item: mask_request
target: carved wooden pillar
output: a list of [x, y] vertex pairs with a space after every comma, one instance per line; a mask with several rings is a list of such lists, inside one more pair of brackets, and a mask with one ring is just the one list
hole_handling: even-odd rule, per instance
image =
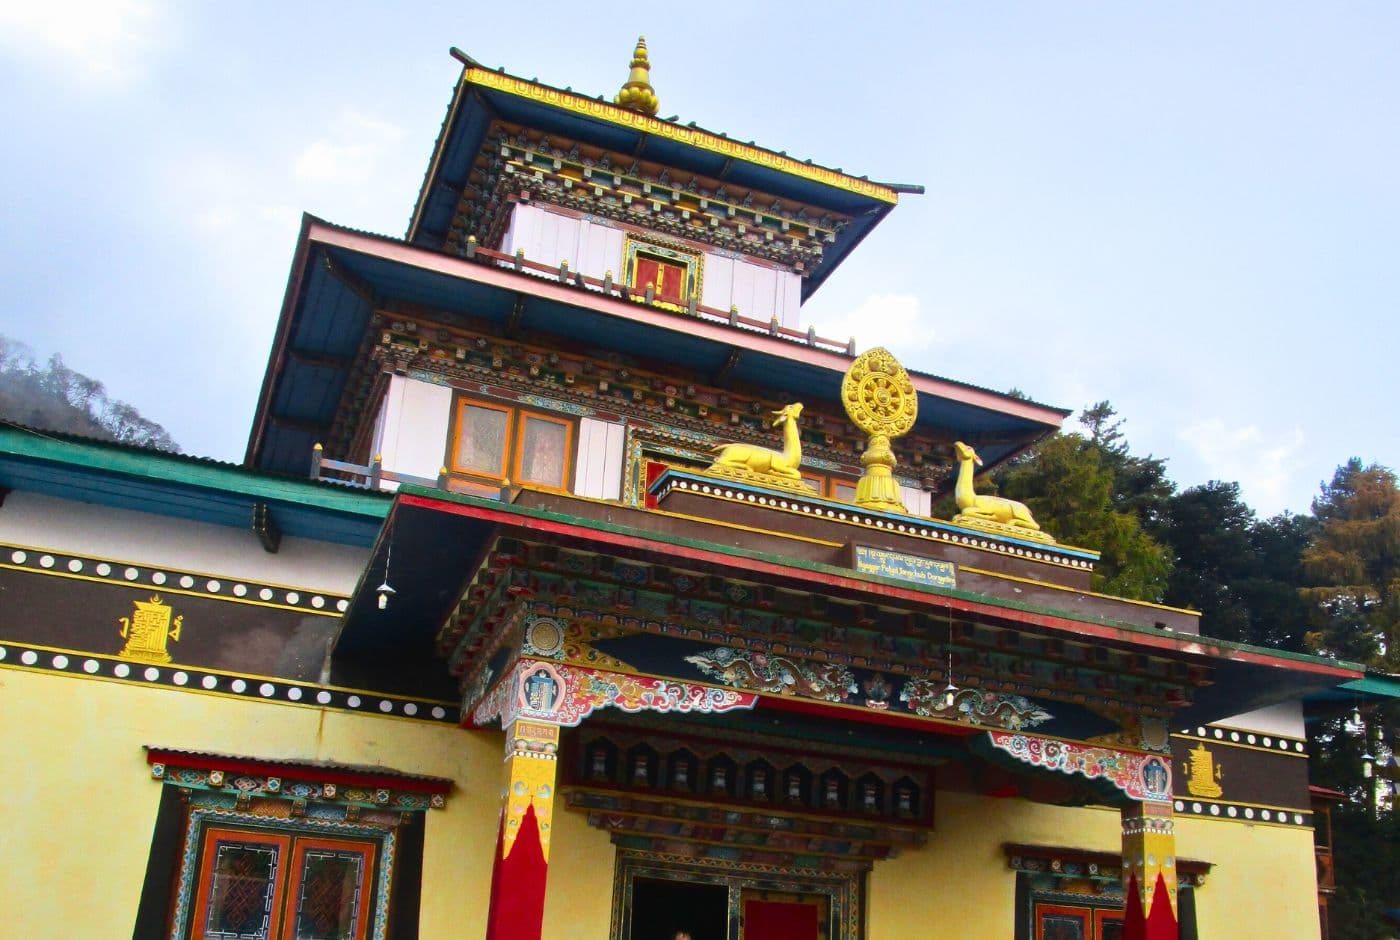
[[1176, 907], [1177, 872], [1172, 804], [1168, 802], [1135, 801], [1122, 807], [1122, 849], [1124, 886], [1126, 906], [1123, 937], [1127, 940], [1179, 940]]
[[532, 719], [518, 718], [506, 726], [504, 776], [505, 780], [497, 847], [494, 859], [486, 940], [540, 940], [552, 829], [552, 816], [557, 784], [557, 754], [560, 735], [559, 725]]

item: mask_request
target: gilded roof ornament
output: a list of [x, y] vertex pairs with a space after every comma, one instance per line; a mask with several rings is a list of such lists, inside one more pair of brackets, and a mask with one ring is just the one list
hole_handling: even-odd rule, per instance
[[639, 37], [630, 64], [630, 71], [628, 79], [615, 97], [614, 102], [618, 106], [650, 116], [655, 116], [659, 106], [659, 100], [650, 82], [648, 53], [644, 37]]
[[780, 451], [743, 443], [727, 443], [713, 447], [716, 457], [706, 472], [738, 480], [805, 493], [811, 495], [812, 491], [803, 480], [800, 471], [802, 456], [800, 436], [797, 423], [803, 411], [803, 403], [790, 404], [772, 414], [771, 426], [783, 428], [784, 448]]
[[971, 446], [959, 441], [953, 445], [958, 464], [958, 473], [955, 485], [955, 499], [960, 512], [952, 521], [955, 525], [1039, 542], [1054, 543], [1056, 539], [1041, 530], [1030, 510], [1024, 503], [1004, 497], [976, 493], [973, 486], [974, 465], [982, 465], [982, 460]]
[[858, 357], [852, 364], [842, 381], [842, 397], [846, 412], [851, 421], [869, 436], [868, 445], [861, 458], [865, 471], [857, 483], [855, 503], [866, 508], [907, 513], [897, 482], [891, 474], [897, 460], [890, 448], [891, 439], [903, 436], [912, 428], [917, 416], [917, 393], [907, 372], [889, 351], [883, 348], [875, 348]]

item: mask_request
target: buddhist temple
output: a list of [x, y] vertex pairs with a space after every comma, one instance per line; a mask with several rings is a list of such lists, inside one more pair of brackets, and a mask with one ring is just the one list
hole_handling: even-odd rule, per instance
[[979, 476], [1059, 430], [1069, 411], [917, 370], [886, 351], [878, 319], [859, 337], [823, 337], [803, 321], [803, 303], [915, 186], [884, 183], [656, 115], [667, 91], [644, 40], [617, 49], [619, 89], [591, 96], [516, 77], [454, 50], [459, 76], [403, 238], [367, 233], [308, 216], [302, 222], [242, 465], [0, 425], [0, 690], [10, 935], [155, 938], [733, 940], [1316, 938], [1322, 929], [1303, 707], [1312, 700], [1393, 698], [1400, 685], [1359, 666], [1202, 637], [1196, 612], [1095, 593], [1096, 547], [1062, 544], [1024, 505], [990, 495]]

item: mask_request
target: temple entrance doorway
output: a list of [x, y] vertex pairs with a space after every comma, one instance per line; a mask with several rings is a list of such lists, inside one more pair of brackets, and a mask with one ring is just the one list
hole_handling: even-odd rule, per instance
[[633, 881], [630, 940], [674, 940], [678, 933], [688, 935], [694, 940], [728, 940], [728, 888], [724, 885], [639, 877]]
[[744, 889], [741, 894], [742, 911], [740, 940], [827, 940], [826, 926], [829, 921], [829, 898], [825, 895], [766, 891], [754, 889]]
[[760, 862], [697, 858], [626, 848], [618, 849], [611, 940], [675, 940], [678, 931], [692, 940], [861, 940], [863, 868], [839, 872], [765, 865]]

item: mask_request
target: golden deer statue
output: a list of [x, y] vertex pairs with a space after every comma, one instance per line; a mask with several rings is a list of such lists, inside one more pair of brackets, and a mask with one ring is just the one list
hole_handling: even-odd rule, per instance
[[714, 473], [737, 476], [777, 477], [783, 480], [801, 482], [800, 468], [802, 457], [797, 421], [803, 410], [803, 403], [793, 403], [773, 413], [772, 427], [783, 425], [784, 448], [778, 451], [745, 443], [730, 443], [715, 446], [716, 456], [709, 469]]
[[971, 446], [959, 441], [953, 444], [959, 465], [955, 488], [956, 503], [960, 511], [954, 522], [965, 521], [987, 521], [1004, 525], [1038, 531], [1040, 527], [1025, 504], [1011, 499], [996, 496], [976, 494], [973, 487], [974, 463], [979, 466], [984, 463]]

